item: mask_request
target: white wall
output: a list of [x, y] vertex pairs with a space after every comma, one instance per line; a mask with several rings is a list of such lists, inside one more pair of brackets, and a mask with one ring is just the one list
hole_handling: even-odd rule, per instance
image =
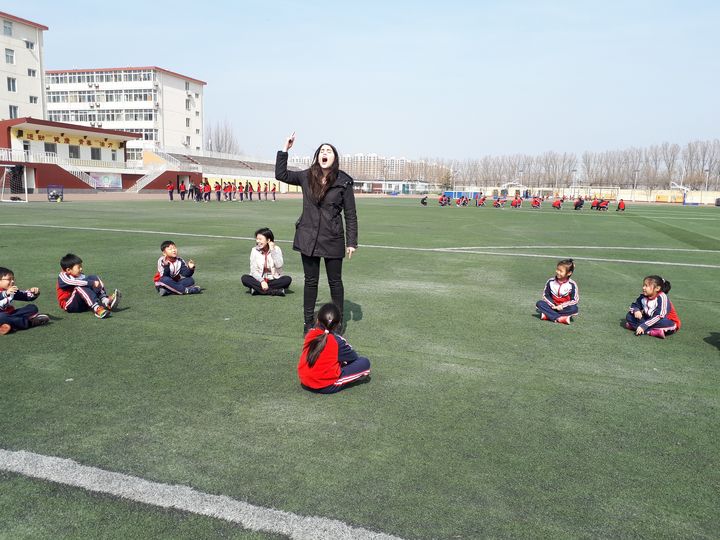
[[[164, 72], [158, 72], [158, 79], [160, 83], [160, 111], [161, 115], [160, 122], [161, 139], [160, 144], [164, 147], [175, 147], [182, 146], [190, 150], [203, 149], [203, 85], [174, 76]], [[189, 135], [191, 143], [185, 147], [184, 143]], [[189, 100], [190, 110], [186, 110], [186, 100]], [[186, 121], [189, 117], [191, 127], [186, 127]], [[186, 81], [189, 85], [189, 90], [186, 90]], [[196, 130], [200, 131], [199, 135]]]
[[[39, 29], [13, 20], [13, 36], [5, 36], [0, 27], [0, 120], [9, 118], [9, 105], [18, 105], [18, 117], [30, 116], [40, 119], [45, 117], [42, 55], [43, 45], [43, 32]], [[5, 53], [5, 48], [14, 50], [15, 64], [6, 64]], [[8, 92], [7, 77], [16, 78], [16, 92]], [[28, 49], [23, 38], [34, 43], [34, 49]], [[37, 72], [35, 77], [28, 76], [28, 69], [33, 69]], [[37, 97], [38, 104], [30, 104], [30, 96]], [[0, 18], [0, 25], [4, 19]]]

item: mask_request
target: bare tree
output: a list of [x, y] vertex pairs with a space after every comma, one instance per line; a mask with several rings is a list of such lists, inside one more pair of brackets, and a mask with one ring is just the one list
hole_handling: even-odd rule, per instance
[[207, 125], [205, 131], [206, 134], [205, 149], [216, 152], [232, 154], [236, 154], [240, 153], [240, 147], [233, 128], [229, 121], [226, 119], [222, 121]]
[[665, 167], [666, 177], [668, 184], [676, 178], [676, 174], [678, 167], [678, 157], [680, 153], [680, 146], [676, 144], [671, 144], [665, 141], [661, 146], [661, 151], [662, 157]]

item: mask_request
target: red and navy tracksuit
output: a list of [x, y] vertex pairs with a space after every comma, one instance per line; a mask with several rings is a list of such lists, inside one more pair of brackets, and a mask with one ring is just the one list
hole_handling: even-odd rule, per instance
[[[571, 315], [576, 315], [579, 311], [579, 292], [577, 284], [571, 279], [560, 282], [555, 276], [547, 281], [543, 294], [543, 298], [536, 303], [537, 311], [545, 315], [549, 320], [554, 321], [563, 316]], [[563, 307], [558, 310], [552, 308], [553, 305], [559, 305]]]
[[298, 373], [301, 384], [305, 389], [318, 393], [328, 394], [338, 392], [350, 384], [370, 374], [370, 362], [368, 358], [359, 356], [342, 336], [334, 333], [329, 333], [326, 340], [326, 344], [313, 366], [309, 367], [306, 360], [310, 341], [323, 334], [324, 330], [317, 328], [313, 328], [306, 334], [302, 352], [298, 365]]
[[[632, 304], [626, 318], [629, 327], [634, 330], [641, 326], [645, 332], [652, 328], [664, 330], [667, 335], [674, 333], [680, 329], [681, 323], [672, 303], [664, 292], [660, 292], [655, 298], [651, 299], [643, 295], [639, 296]], [[639, 311], [643, 314], [641, 319], [635, 319], [634, 312]]]
[[158, 260], [157, 267], [157, 272], [154, 277], [154, 285], [158, 291], [162, 288], [167, 290], [171, 293], [180, 295], [185, 294], [187, 288], [192, 287], [195, 283], [193, 278], [191, 277], [194, 273], [194, 269], [189, 268], [186, 263], [182, 258], [178, 257], [173, 261], [165, 258], [165, 256], [161, 256]]
[[12, 306], [13, 301], [16, 300], [27, 302], [35, 299], [38, 296], [27, 290], [23, 291], [19, 290], [14, 294], [10, 294], [4, 289], [0, 289], [0, 324], [10, 324], [13, 330], [24, 330], [30, 327], [30, 321], [38, 312], [38, 308], [33, 304], [29, 304], [17, 309]]
[[[56, 289], [58, 302], [61, 308], [68, 312], [76, 313], [86, 311], [91, 309], [94, 310], [101, 305], [101, 300], [108, 296], [103, 283], [99, 277], [94, 275], [86, 276], [83, 273], [75, 277], [64, 271], [59, 274]], [[94, 285], [97, 281], [98, 286]]]

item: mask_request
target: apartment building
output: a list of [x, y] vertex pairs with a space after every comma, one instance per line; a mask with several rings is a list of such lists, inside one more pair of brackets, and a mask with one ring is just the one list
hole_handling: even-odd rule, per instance
[[0, 120], [28, 117], [43, 119], [46, 113], [43, 77], [43, 33], [49, 27], [1, 11], [2, 33], [0, 33], [0, 49], [2, 56], [0, 60]]
[[183, 147], [190, 151], [201, 150], [203, 146], [203, 89], [206, 83], [156, 66], [95, 69], [49, 70], [45, 72], [46, 83], [47, 117], [50, 121], [71, 123], [138, 134], [141, 139], [127, 144], [128, 161], [142, 159], [142, 149], [157, 147]]

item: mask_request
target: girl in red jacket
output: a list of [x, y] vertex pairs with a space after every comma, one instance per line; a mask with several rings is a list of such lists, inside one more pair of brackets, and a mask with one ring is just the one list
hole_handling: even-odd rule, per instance
[[322, 306], [318, 312], [316, 324], [306, 335], [298, 366], [298, 373], [301, 385], [305, 389], [313, 392], [325, 394], [335, 393], [351, 385], [370, 381], [370, 363], [368, 359], [357, 354], [342, 336], [334, 332], [341, 325], [341, 316], [340, 311], [334, 303], [329, 303]]

